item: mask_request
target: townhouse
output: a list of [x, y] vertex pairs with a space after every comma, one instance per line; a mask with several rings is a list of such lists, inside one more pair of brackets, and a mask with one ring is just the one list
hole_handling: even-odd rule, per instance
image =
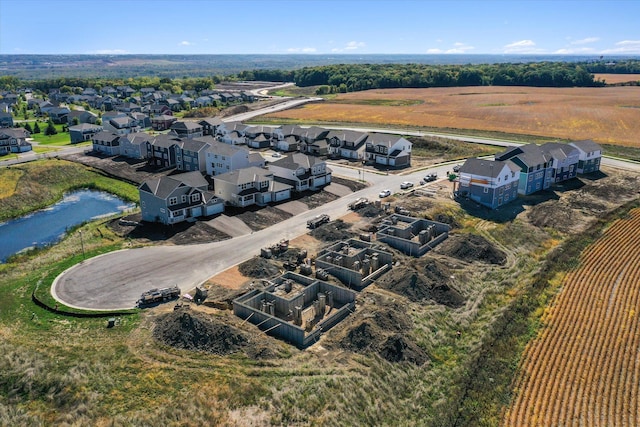
[[517, 198], [518, 192], [518, 186], [520, 178], [520, 167], [510, 160], [501, 161], [499, 160], [489, 160], [474, 158], [468, 158], [461, 167], [459, 173], [459, 178], [458, 195], [462, 197], [467, 197], [474, 201], [490, 208], [495, 209]]
[[577, 177], [577, 168], [579, 160], [579, 150], [572, 145], [553, 142], [549, 142], [540, 146], [541, 150], [547, 154], [549, 158], [549, 167], [551, 170], [551, 180], [556, 183], [568, 180]]
[[518, 188], [518, 193], [524, 195], [531, 194], [549, 188], [552, 182], [552, 157], [535, 144], [528, 144], [520, 146], [512, 147], [501, 153], [495, 155], [495, 160], [511, 160], [520, 167], [520, 178]]
[[308, 190], [316, 191], [331, 183], [332, 175], [331, 169], [326, 166], [326, 162], [316, 157], [312, 157], [301, 153], [294, 153], [269, 164], [268, 168], [273, 174], [275, 180], [291, 186], [293, 191], [300, 192]]
[[399, 135], [388, 134], [375, 132], [369, 134], [366, 141], [365, 156], [365, 160], [369, 163], [395, 168], [409, 167], [411, 164], [411, 157], [412, 143]]
[[587, 174], [600, 171], [602, 152], [601, 146], [591, 140], [583, 140], [572, 142], [568, 144], [578, 149], [579, 153], [579, 159], [577, 167], [577, 173], [582, 174]]
[[329, 145], [328, 152], [329, 156], [334, 157], [339, 157], [354, 160], [363, 160], [365, 156], [366, 141], [368, 137], [368, 133], [348, 130], [331, 130], [326, 137]]
[[208, 176], [215, 176], [239, 169], [250, 167], [264, 167], [265, 163], [264, 158], [258, 153], [251, 153], [247, 148], [243, 147], [226, 144], [218, 141], [211, 137], [205, 137], [199, 140], [207, 141], [209, 146], [205, 154], [205, 169]]
[[161, 223], [167, 225], [175, 224], [184, 221], [191, 221], [203, 216], [210, 216], [224, 211], [224, 202], [208, 190], [208, 183], [199, 171], [194, 171], [170, 176], [166, 176], [145, 181], [139, 188], [140, 202], [143, 221]]
[[291, 198], [291, 186], [274, 180], [274, 175], [272, 171], [257, 167], [251, 167], [240, 169], [219, 175], [213, 176], [215, 195], [224, 200], [227, 205], [243, 208], [252, 205], [264, 205], [274, 202], [279, 202]]

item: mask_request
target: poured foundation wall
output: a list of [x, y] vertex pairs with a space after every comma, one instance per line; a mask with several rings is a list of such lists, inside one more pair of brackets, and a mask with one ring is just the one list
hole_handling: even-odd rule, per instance
[[383, 225], [377, 233], [377, 240], [385, 243], [394, 248], [399, 250], [408, 255], [418, 257], [423, 255], [447, 238], [450, 230], [450, 226], [446, 224], [402, 215], [394, 214], [384, 220]]
[[[263, 289], [255, 289], [233, 301], [234, 314], [258, 326], [260, 329], [302, 348], [314, 343], [321, 333], [331, 328], [355, 309], [355, 292], [324, 282], [290, 272], [272, 281]], [[297, 285], [301, 286], [303, 290], [280, 294], [286, 280], [295, 281]], [[313, 323], [319, 319], [318, 324]]]

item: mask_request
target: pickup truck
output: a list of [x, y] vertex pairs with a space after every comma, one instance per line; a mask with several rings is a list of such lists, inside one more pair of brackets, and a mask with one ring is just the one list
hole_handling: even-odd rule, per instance
[[356, 210], [367, 205], [368, 201], [368, 199], [366, 198], [359, 198], [353, 202], [349, 204], [349, 208], [352, 210]]
[[424, 179], [425, 182], [431, 182], [436, 180], [437, 178], [437, 173], [431, 173], [427, 175], [426, 175]]

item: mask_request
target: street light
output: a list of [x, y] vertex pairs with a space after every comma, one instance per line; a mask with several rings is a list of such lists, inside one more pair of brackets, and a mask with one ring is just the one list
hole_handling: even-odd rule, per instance
[[82, 230], [79, 230], [78, 232], [80, 236], [81, 244], [82, 253], [83, 257], [83, 261], [85, 258], [85, 253], [83, 241], [83, 235]]
[[366, 162], [363, 158], [362, 163], [362, 181], [365, 182], [365, 164]]

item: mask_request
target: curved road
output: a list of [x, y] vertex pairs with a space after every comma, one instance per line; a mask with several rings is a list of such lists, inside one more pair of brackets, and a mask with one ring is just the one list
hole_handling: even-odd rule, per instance
[[[327, 213], [332, 219], [348, 213], [348, 204], [360, 197], [376, 199], [379, 192], [384, 189], [398, 190], [400, 183], [405, 180], [417, 182], [428, 172], [436, 172], [442, 177], [455, 161], [420, 171], [409, 171], [396, 175], [386, 175], [369, 171], [364, 172], [364, 179], [371, 185], [367, 188], [288, 219], [261, 231], [219, 242], [182, 246], [157, 246], [123, 250], [99, 256], [85, 261], [65, 271], [54, 281], [51, 291], [55, 299], [68, 306], [85, 309], [108, 310], [132, 308], [142, 292], [152, 288], [159, 288], [178, 285], [183, 292], [192, 289], [214, 275], [259, 254], [261, 248], [268, 246], [284, 238], [292, 239], [307, 232], [305, 221], [321, 213]], [[363, 128], [358, 130], [369, 132], [375, 131], [414, 135], [433, 135], [472, 142], [503, 146], [520, 145], [516, 142], [456, 135], [438, 134], [399, 130]], [[286, 108], [309, 101], [309, 99], [291, 99], [275, 106], [226, 119], [245, 120], [251, 116]], [[335, 176], [342, 176], [353, 179], [362, 179], [362, 169], [331, 165]], [[616, 159], [603, 158], [604, 165], [640, 172], [640, 164]]]

